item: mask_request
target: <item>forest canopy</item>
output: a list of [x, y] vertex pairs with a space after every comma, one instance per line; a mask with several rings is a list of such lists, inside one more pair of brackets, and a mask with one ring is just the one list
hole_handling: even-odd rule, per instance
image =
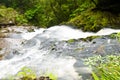
[[43, 27], [48, 27], [61, 24], [70, 25], [79, 28], [83, 29], [85, 31], [96, 31], [104, 27], [113, 26], [111, 27], [117, 28], [120, 22], [120, 1], [110, 0], [0, 0], [0, 12], [1, 10], [0, 17], [0, 23], [7, 22], [11, 20], [12, 21], [17, 25], [33, 25]]

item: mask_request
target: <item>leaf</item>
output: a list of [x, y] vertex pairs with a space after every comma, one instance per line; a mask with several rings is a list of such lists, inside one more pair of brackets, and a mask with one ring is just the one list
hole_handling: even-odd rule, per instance
[[99, 77], [93, 72], [92, 71], [92, 75], [94, 79], [95, 80], [99, 80]]

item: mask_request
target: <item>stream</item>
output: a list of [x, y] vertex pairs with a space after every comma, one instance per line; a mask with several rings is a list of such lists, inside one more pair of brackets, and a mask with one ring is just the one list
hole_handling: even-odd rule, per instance
[[[29, 32], [23, 29], [18, 29], [16, 30], [21, 32], [19, 33], [15, 33], [11, 34], [8, 38], [5, 39], [9, 42], [10, 45], [9, 50], [7, 54], [5, 53], [6, 49], [7, 48], [2, 49], [0, 52], [0, 54], [4, 54], [3, 58], [4, 59], [0, 60], [0, 79], [1, 79], [10, 75], [14, 75], [18, 73], [23, 67], [29, 67], [36, 72], [37, 75], [44, 75], [46, 72], [55, 74], [58, 78], [58, 80], [85, 80], [90, 78], [90, 75], [92, 71], [88, 66], [84, 65], [83, 59], [97, 55], [102, 55], [102, 56], [114, 54], [114, 55], [118, 55], [120, 52], [120, 44], [118, 40], [117, 39], [113, 39], [108, 36], [109, 34], [120, 32], [120, 30], [116, 29], [105, 28], [95, 33], [93, 32], [84, 32], [81, 30], [71, 28], [73, 27], [63, 25], [61, 26], [54, 26], [47, 29], [42, 28], [38, 29], [34, 29], [34, 32]], [[91, 36], [100, 36], [102, 37], [98, 37], [90, 41], [89, 40], [87, 41], [81, 40]]]

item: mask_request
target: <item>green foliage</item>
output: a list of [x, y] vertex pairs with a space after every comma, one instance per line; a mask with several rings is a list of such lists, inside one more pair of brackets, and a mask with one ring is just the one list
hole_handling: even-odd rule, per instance
[[1, 6], [0, 9], [0, 23], [8, 23], [10, 21], [15, 22], [15, 20], [18, 14], [13, 8], [6, 8], [5, 6]]
[[83, 11], [82, 10], [81, 15], [79, 12], [79, 15], [75, 17], [70, 19], [71, 20], [66, 23], [69, 24], [79, 27], [78, 28], [85, 30], [83, 31], [97, 31], [104, 27], [106, 27], [110, 25], [114, 27], [115, 27], [116, 24], [119, 24], [120, 18], [108, 12], [95, 11], [91, 11], [93, 10], [91, 9]]
[[51, 73], [46, 73], [46, 76], [50, 76], [48, 77], [52, 80], [57, 80], [57, 76], [55, 74]]
[[22, 25], [20, 24], [24, 25], [28, 24], [28, 20], [22, 15], [17, 15], [16, 17], [16, 21], [17, 25]]
[[0, 23], [9, 23], [9, 21], [13, 21], [11, 22], [15, 23], [19, 25], [23, 24], [27, 24], [28, 22], [28, 20], [24, 17], [25, 16], [21, 14], [21, 15], [15, 10], [12, 8], [7, 8], [4, 6], [0, 6]]
[[27, 67], [23, 67], [20, 72], [18, 72], [17, 76], [20, 77], [24, 78], [24, 80], [28, 80], [29, 78], [34, 79], [36, 78], [36, 76], [35, 72], [31, 70], [31, 69]]
[[120, 32], [116, 34], [116, 36], [119, 42], [120, 42]]
[[[36, 80], [40, 78], [41, 80], [41, 77], [47, 78], [45, 77], [44, 76], [50, 77], [48, 78], [52, 80], [57, 80], [57, 76], [55, 74], [48, 72], [42, 75], [45, 75], [43, 76], [41, 76], [37, 77], [36, 72], [35, 74], [35, 70], [34, 72], [31, 68], [25, 67], [24, 67], [20, 70], [22, 71], [20, 71], [14, 76], [9, 75], [7, 78], [1, 79], [4, 80]], [[44, 80], [46, 80], [45, 78]]]
[[116, 39], [116, 33], [115, 35], [114, 33], [110, 35], [110, 38], [115, 39]]
[[102, 13], [98, 11], [99, 12], [93, 12], [90, 10], [86, 11], [85, 11], [80, 14], [82, 15], [76, 16], [76, 17], [71, 19], [68, 23], [69, 24], [73, 24], [74, 26], [78, 26], [78, 28], [80, 28], [84, 30], [85, 31], [97, 31], [102, 28], [108, 25], [109, 23], [109, 22], [106, 16], [105, 17], [105, 13]]
[[34, 17], [35, 11], [31, 10], [27, 10], [29, 11], [26, 11], [24, 15], [25, 15], [28, 20], [32, 19], [33, 15]]
[[[75, 8], [76, 10], [79, 4], [77, 3], [81, 3], [80, 1], [72, 0], [65, 0], [67, 1], [61, 0], [48, 0], [50, 1], [46, 0], [25, 0], [21, 1], [17, 0], [9, 0], [5, 1], [1, 1], [1, 3], [2, 3], [19, 11], [21, 15], [22, 12], [23, 17], [21, 16], [17, 16], [17, 23], [20, 24], [29, 22], [30, 23], [34, 25], [45, 26], [52, 26], [58, 24], [59, 24], [68, 20], [70, 15], [72, 12], [73, 10], [74, 12]], [[8, 4], [9, 3], [11, 4]]]
[[[0, 5], [4, 5], [8, 7], [11, 10], [3, 11], [0, 10], [0, 22], [2, 22], [6, 20], [8, 21], [12, 19], [15, 22], [20, 25], [24, 25], [29, 24], [38, 26], [43, 27], [48, 27], [60, 24], [65, 24], [69, 25], [78, 26], [76, 27], [82, 29], [85, 31], [97, 31], [102, 28], [110, 25], [114, 27], [116, 27], [115, 25], [119, 24], [120, 22], [119, 5], [116, 1], [110, 0], [104, 1], [106, 0], [48, 0], [21, 0], [23, 1], [17, 0], [1, 0], [0, 3]], [[5, 7], [1, 6], [0, 9], [5, 9]], [[114, 12], [112, 13], [110, 10], [111, 7]], [[9, 13], [8, 15], [7, 13], [8, 11]], [[111, 3], [114, 2], [113, 4]], [[117, 15], [116, 13], [117, 10]], [[4, 11], [5, 13], [3, 13]], [[6, 15], [8, 16], [5, 16]]]
[[104, 57], [99, 56], [93, 57], [86, 59], [85, 60], [86, 64], [90, 65], [92, 67], [93, 71], [92, 75], [93, 75], [94, 80], [119, 80], [120, 78], [120, 55], [117, 56], [113, 55], [109, 55]]
[[111, 34], [110, 37], [114, 39], [117, 39], [120, 43], [120, 32], [119, 32], [115, 34]]
[[99, 80], [99, 78], [93, 71], [92, 73], [93, 79], [95, 80]]

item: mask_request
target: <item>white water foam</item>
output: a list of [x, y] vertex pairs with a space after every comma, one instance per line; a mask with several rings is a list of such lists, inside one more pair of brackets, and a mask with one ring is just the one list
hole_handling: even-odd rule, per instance
[[27, 39], [27, 40], [32, 38], [39, 34], [40, 36], [48, 38], [54, 38], [58, 40], [65, 40], [74, 39], [85, 38], [90, 36], [94, 36], [107, 35], [114, 33], [120, 32], [120, 30], [113, 29], [107, 28], [102, 29], [96, 33], [90, 32], [83, 32], [83, 31], [78, 29], [74, 29], [70, 27], [63, 25], [61, 26], [54, 26], [47, 29], [42, 29], [44, 28], [35, 31], [35, 32], [30, 33], [26, 33], [22, 35], [22, 38]]
[[26, 66], [31, 67], [34, 69], [37, 69], [40, 75], [44, 75], [44, 73], [48, 73], [46, 72], [52, 73], [58, 76], [58, 77], [62, 77], [64, 76], [66, 80], [76, 80], [78, 79], [78, 75], [75, 71], [74, 67], [73, 66], [76, 61], [75, 59], [71, 57], [67, 57], [61, 58], [60, 57], [56, 58], [53, 56], [49, 56], [48, 53], [49, 55], [49, 51], [45, 51], [39, 50], [35, 47], [31, 49], [29, 49], [29, 48], [22, 51], [24, 54], [22, 55], [18, 55], [14, 56], [14, 58], [8, 60], [4, 60], [0, 61], [0, 78], [7, 77], [5, 76], [17, 74], [17, 72], [19, 72], [21, 68]]
[[[112, 33], [120, 32], [120, 30], [110, 29], [107, 28], [103, 29], [96, 33], [90, 32], [83, 32], [80, 30], [71, 28], [67, 26], [56, 26], [46, 29], [39, 29], [34, 31], [36, 32], [31, 32], [23, 33], [19, 35], [18, 36], [18, 37], [21, 36], [20, 41], [22, 39], [28, 40], [32, 39], [35, 40], [36, 44], [34, 46], [30, 47], [19, 47], [20, 46], [20, 42], [19, 44], [16, 44], [19, 42], [12, 40], [11, 43], [13, 42], [14, 45], [11, 45], [12, 48], [10, 49], [15, 49], [21, 54], [14, 54], [14, 57], [10, 59], [2, 60], [0, 62], [0, 78], [6, 77], [7, 75], [12, 74], [14, 75], [15, 74], [19, 71], [20, 71], [21, 68], [25, 66], [30, 66], [38, 69], [41, 73], [46, 71], [50, 72], [54, 72], [52, 73], [57, 74], [58, 77], [66, 77], [66, 80], [78, 80], [78, 75], [75, 71], [74, 67], [73, 66], [76, 61], [74, 58], [68, 57], [57, 57], [56, 59], [55, 55], [51, 55], [49, 54], [49, 50], [40, 50], [39, 48], [41, 45], [41, 40], [37, 38], [34, 38], [37, 36], [44, 37], [48, 39], [55, 39], [59, 41], [64, 40], [74, 39], [85, 38], [89, 36], [102, 35], [108, 35]], [[18, 45], [18, 48], [20, 49], [16, 49], [16, 45]], [[12, 38], [14, 39], [14, 35]], [[16, 38], [15, 40], [17, 40]]]

